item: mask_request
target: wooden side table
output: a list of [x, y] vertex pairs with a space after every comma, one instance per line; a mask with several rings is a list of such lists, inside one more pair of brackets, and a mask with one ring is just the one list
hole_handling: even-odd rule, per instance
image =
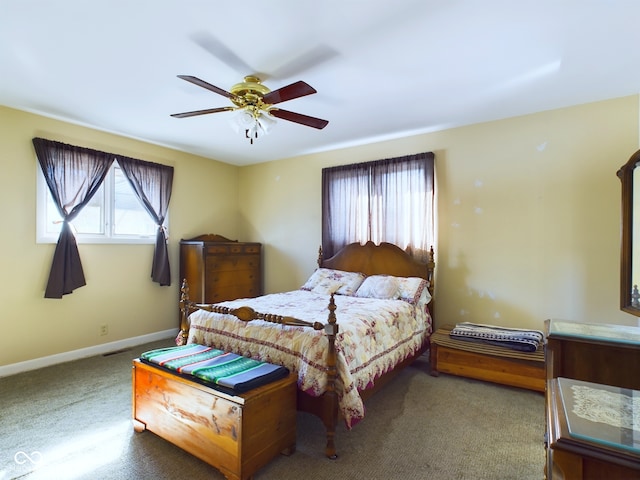
[[638, 407], [640, 391], [559, 377], [548, 381], [547, 388], [547, 399], [548, 449], [547, 476], [548, 480], [617, 479], [640, 479], [640, 411]]
[[596, 383], [640, 390], [640, 376], [637, 369], [640, 364], [640, 328], [608, 324], [592, 324], [551, 320], [548, 324], [546, 355], [547, 380], [557, 377], [571, 378]]

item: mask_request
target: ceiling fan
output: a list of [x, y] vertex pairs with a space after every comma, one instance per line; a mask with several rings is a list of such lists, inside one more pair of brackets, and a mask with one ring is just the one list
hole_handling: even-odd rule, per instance
[[271, 125], [275, 122], [274, 117], [318, 129], [322, 129], [330, 122], [321, 119], [274, 107], [274, 105], [290, 100], [316, 93], [315, 89], [303, 81], [299, 81], [272, 91], [262, 83], [258, 77], [253, 75], [244, 77], [244, 81], [232, 86], [229, 92], [194, 76], [186, 75], [177, 75], [182, 79], [230, 99], [233, 105], [223, 107], [172, 114], [171, 117], [182, 118], [227, 111], [237, 111], [236, 122], [237, 127], [244, 130], [245, 137], [253, 144], [254, 139], [258, 139], [258, 132], [267, 134]]

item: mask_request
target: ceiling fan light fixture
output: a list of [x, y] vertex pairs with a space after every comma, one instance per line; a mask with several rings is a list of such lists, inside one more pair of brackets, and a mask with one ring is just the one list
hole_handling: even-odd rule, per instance
[[268, 134], [271, 129], [277, 122], [274, 117], [270, 115], [268, 111], [261, 111], [258, 116], [257, 121], [260, 127], [264, 134]]
[[239, 109], [235, 119], [239, 127], [243, 128], [249, 128], [255, 123], [255, 119], [253, 113], [247, 108]]
[[270, 131], [272, 126], [278, 122], [267, 112], [248, 106], [237, 110], [231, 121], [231, 125], [236, 133], [243, 134], [245, 138], [249, 139], [251, 144], [258, 139], [259, 135], [267, 135]]

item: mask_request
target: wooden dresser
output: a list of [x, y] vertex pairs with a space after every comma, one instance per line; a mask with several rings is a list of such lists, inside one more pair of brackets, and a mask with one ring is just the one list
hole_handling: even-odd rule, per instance
[[186, 279], [189, 285], [191, 300], [200, 303], [213, 303], [240, 298], [256, 297], [262, 294], [261, 247], [260, 243], [241, 242], [230, 240], [222, 236], [213, 234], [208, 234], [189, 239], [180, 240], [180, 281]]
[[[546, 366], [547, 372], [546, 407], [547, 453], [546, 478], [550, 480], [615, 479], [640, 479], [640, 439], [637, 431], [592, 420], [598, 414], [592, 410], [600, 408], [620, 416], [628, 423], [634, 421], [605, 403], [610, 397], [623, 404], [638, 396], [640, 388], [640, 328], [603, 324], [585, 324], [550, 320], [547, 326]], [[585, 409], [576, 404], [574, 394], [580, 398], [585, 396], [585, 391], [598, 400], [591, 400], [590, 415], [585, 415]], [[632, 415], [637, 416], [639, 412], [632, 410]], [[582, 398], [583, 403], [590, 401]]]

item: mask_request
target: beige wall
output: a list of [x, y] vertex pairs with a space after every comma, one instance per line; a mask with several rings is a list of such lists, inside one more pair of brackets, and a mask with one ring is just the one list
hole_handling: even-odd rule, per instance
[[[2, 306], [0, 348], [0, 366], [177, 328], [178, 272], [178, 243], [180, 239], [209, 232], [236, 237], [238, 228], [237, 204], [238, 172], [237, 167], [14, 110], [0, 107], [0, 202], [3, 207], [0, 243], [0, 302]], [[53, 244], [36, 244], [35, 219], [37, 162], [31, 141], [34, 136], [43, 137], [174, 166], [173, 192], [169, 211], [172, 287], [162, 287], [150, 280], [153, 245], [97, 245], [81, 244], [79, 248], [87, 284], [60, 300], [43, 298], [54, 248]], [[108, 324], [109, 335], [99, 336], [100, 324]]]
[[[314, 269], [320, 240], [320, 176], [322, 167], [430, 151], [435, 151], [438, 192], [437, 296], [436, 324], [472, 321], [540, 329], [545, 318], [637, 325], [637, 319], [618, 310], [620, 185], [615, 173], [638, 147], [638, 98], [634, 96], [390, 141], [241, 168], [18, 111], [0, 107], [0, 200], [3, 206], [3, 227], [0, 242], [0, 300], [2, 304], [0, 366], [175, 328], [178, 290], [178, 240], [203, 233], [216, 233], [243, 240], [264, 242], [266, 293], [298, 288]], [[173, 285], [167, 289], [149, 281], [152, 245], [79, 245], [88, 284], [60, 300], [42, 298], [54, 246], [35, 243], [35, 182], [37, 166], [31, 140], [35, 135], [170, 165], [176, 169], [170, 211], [170, 248]], [[99, 325], [109, 324], [109, 336], [99, 337]]]
[[240, 174], [242, 235], [265, 244], [266, 288], [269, 293], [298, 287], [315, 268], [316, 253], [321, 239], [320, 207], [322, 167], [384, 158], [426, 151], [435, 151], [438, 194], [438, 244], [436, 248], [436, 325], [468, 321], [541, 329], [546, 318], [638, 325], [636, 318], [619, 311], [619, 255], [620, 183], [615, 173], [638, 147], [638, 97], [628, 97], [422, 135], [399, 140], [244, 167]]

